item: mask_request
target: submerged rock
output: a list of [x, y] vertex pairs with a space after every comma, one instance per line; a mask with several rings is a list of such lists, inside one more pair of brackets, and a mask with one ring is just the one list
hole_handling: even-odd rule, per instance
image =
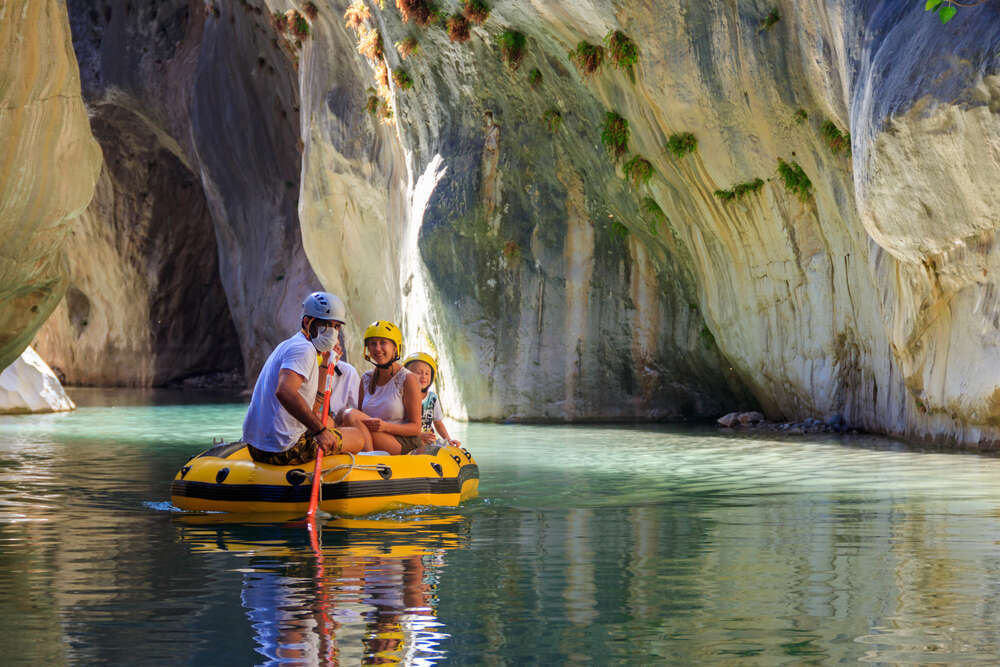
[[41, 357], [30, 346], [24, 350], [21, 356], [0, 373], [0, 414], [16, 414], [66, 411], [75, 409], [75, 405], [65, 392], [57, 377]]

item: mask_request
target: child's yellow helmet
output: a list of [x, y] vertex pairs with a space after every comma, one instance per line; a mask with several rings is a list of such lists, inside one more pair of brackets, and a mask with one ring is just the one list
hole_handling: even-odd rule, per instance
[[396, 347], [396, 355], [394, 361], [399, 359], [403, 350], [403, 343], [402, 334], [398, 326], [391, 322], [383, 320], [377, 320], [369, 325], [365, 330], [363, 337], [364, 353], [364, 357], [367, 361], [371, 361], [367, 348], [367, 343], [370, 338], [385, 338], [393, 341]]
[[431, 383], [433, 384], [436, 379], [437, 373], [437, 366], [434, 358], [428, 354], [423, 352], [415, 352], [408, 355], [403, 361], [404, 368], [406, 367], [411, 363], [417, 361], [421, 361], [428, 364], [431, 367], [432, 373]]

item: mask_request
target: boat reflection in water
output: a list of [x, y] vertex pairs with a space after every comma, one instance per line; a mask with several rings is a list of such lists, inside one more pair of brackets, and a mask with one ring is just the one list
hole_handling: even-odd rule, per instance
[[242, 573], [243, 587], [241, 598], [259, 652], [268, 660], [263, 664], [408, 664], [417, 658], [432, 662], [444, 656], [439, 645], [446, 636], [436, 616], [437, 603], [436, 590], [447, 550], [465, 547], [468, 521], [462, 516], [413, 515], [373, 519], [331, 519], [319, 525], [319, 551], [314, 551], [305, 521], [253, 515], [216, 514], [212, 515], [179, 515], [176, 520], [180, 540], [201, 552], [228, 552], [244, 558], [235, 568]]

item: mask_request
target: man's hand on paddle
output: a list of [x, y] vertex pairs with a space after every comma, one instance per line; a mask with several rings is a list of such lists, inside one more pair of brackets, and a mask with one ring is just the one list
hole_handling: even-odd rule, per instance
[[333, 433], [328, 429], [323, 429], [320, 433], [315, 436], [315, 440], [317, 443], [323, 450], [325, 454], [330, 454], [334, 452], [337, 444], [337, 440]]

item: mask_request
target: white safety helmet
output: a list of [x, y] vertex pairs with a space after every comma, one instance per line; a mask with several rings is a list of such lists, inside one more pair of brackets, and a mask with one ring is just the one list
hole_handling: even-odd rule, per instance
[[338, 322], [342, 324], [346, 322], [346, 309], [340, 298], [328, 292], [319, 291], [311, 294], [303, 301], [303, 315], [326, 320], [330, 320]]

